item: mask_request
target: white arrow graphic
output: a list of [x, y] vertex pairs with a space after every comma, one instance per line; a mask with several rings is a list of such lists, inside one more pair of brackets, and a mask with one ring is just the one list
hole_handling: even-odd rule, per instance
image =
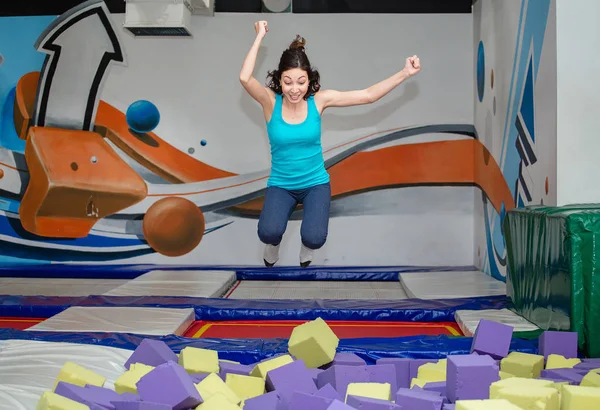
[[90, 0], [68, 11], [52, 23], [41, 35], [36, 42], [35, 49], [48, 54], [42, 68], [35, 102], [34, 123], [38, 126], [50, 126], [68, 129], [93, 130], [100, 92], [108, 69], [112, 63], [126, 64], [121, 42], [110, 18], [110, 13], [103, 0]]

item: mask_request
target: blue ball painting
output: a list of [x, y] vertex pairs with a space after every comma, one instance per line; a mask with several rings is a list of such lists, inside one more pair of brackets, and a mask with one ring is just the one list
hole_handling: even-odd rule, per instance
[[139, 100], [132, 103], [128, 108], [126, 114], [126, 120], [130, 128], [136, 132], [141, 133], [145, 133], [153, 131], [158, 125], [160, 121], [160, 114], [158, 109], [152, 102], [145, 100]]

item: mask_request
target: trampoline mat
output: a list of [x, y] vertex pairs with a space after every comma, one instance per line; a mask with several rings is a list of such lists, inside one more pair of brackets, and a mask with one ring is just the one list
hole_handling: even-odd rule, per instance
[[[463, 336], [459, 326], [455, 323], [438, 322], [434, 323], [414, 322], [393, 322], [339, 321], [328, 321], [328, 324], [340, 339], [363, 338], [388, 338], [425, 335], [440, 335]], [[220, 322], [202, 321], [195, 321], [184, 334], [185, 337], [194, 338], [234, 338], [251, 339], [274, 338], [289, 338], [294, 328], [306, 321], [224, 321]]]

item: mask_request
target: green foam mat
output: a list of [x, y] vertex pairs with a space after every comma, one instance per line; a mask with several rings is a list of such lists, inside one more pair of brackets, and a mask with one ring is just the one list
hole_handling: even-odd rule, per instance
[[532, 206], [512, 210], [506, 214], [503, 224], [507, 250], [507, 294], [520, 314], [543, 329], [576, 331], [579, 336], [579, 347], [588, 357], [600, 357], [600, 204], [584, 204], [558, 207]]

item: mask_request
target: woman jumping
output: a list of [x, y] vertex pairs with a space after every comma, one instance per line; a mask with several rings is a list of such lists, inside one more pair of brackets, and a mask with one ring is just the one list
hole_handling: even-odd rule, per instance
[[319, 73], [313, 69], [305, 52], [305, 40], [298, 36], [283, 53], [277, 69], [268, 73], [268, 86], [263, 86], [253, 76], [257, 54], [262, 41], [268, 31], [267, 21], [255, 22], [256, 38], [243, 64], [240, 74], [240, 82], [248, 93], [262, 106], [271, 149], [271, 170], [264, 201], [258, 224], [258, 237], [265, 245], [263, 256], [264, 264], [270, 268], [279, 260], [279, 248], [290, 217], [300, 203], [303, 207], [301, 230], [300, 266], [307, 267], [312, 261], [314, 250], [320, 249], [325, 243], [328, 233], [331, 192], [329, 175], [325, 168], [321, 142], [321, 115], [327, 107], [345, 107], [375, 103], [404, 81], [420, 71], [420, 62], [417, 56], [408, 57], [404, 68], [392, 76], [366, 89], [350, 91], [321, 90]]

